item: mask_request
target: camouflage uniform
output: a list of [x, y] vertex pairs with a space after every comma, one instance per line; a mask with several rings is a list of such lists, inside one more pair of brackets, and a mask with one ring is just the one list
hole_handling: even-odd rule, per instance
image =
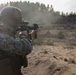
[[19, 27], [18, 25], [19, 25], [21, 21], [22, 23], [22, 18], [20, 9], [19, 9], [15, 7], [9, 6], [11, 7], [6, 7], [2, 9], [0, 14], [1, 16], [1, 20], [3, 24], [4, 25], [0, 26], [0, 75], [22, 75], [21, 72], [21, 66], [27, 67], [28, 63], [26, 56], [26, 54], [27, 56], [30, 52], [31, 54], [32, 48], [31, 42], [27, 39], [26, 40], [26, 36], [21, 35], [24, 37], [20, 38], [16, 38], [14, 37], [14, 33], [15, 29]]
[[10, 35], [11, 33], [12, 35], [11, 31], [8, 31], [8, 32], [4, 30], [0, 30], [0, 75], [22, 75], [21, 72], [20, 68], [21, 70], [21, 66], [27, 67], [27, 62], [28, 64], [26, 56], [27, 55], [32, 51], [32, 47], [31, 43], [28, 39], [24, 38], [18, 39], [20, 38], [16, 38]]

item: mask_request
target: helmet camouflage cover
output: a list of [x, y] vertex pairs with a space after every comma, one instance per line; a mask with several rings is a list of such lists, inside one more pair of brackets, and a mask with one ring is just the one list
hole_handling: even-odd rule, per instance
[[0, 13], [2, 20], [2, 22], [6, 24], [19, 24], [22, 20], [21, 10], [19, 8], [11, 6], [7, 6], [9, 7], [4, 7], [1, 11], [1, 15]]

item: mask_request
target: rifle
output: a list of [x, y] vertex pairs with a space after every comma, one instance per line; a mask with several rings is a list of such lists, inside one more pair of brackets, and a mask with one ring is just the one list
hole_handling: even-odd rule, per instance
[[[30, 39], [31, 39], [30, 30], [36, 30], [40, 27], [37, 26], [39, 25], [35, 23], [30, 25], [29, 22], [21, 22], [20, 27], [18, 27], [16, 31], [27, 31], [28, 37]], [[34, 38], [37, 38], [37, 33], [35, 33]]]

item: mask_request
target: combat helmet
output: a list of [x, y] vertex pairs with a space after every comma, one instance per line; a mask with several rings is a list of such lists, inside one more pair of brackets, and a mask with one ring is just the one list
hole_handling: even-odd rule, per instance
[[21, 10], [19, 8], [12, 6], [9, 6], [5, 7], [1, 10], [0, 15], [2, 19], [1, 20], [3, 23], [11, 25], [15, 25], [19, 24], [22, 20]]

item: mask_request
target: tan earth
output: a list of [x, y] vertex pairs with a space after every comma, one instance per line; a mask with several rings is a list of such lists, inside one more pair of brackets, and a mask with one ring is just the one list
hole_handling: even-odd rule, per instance
[[29, 56], [28, 54], [28, 59], [29, 63], [28, 67], [24, 69], [23, 70], [24, 75], [76, 75], [76, 47], [70, 46], [66, 46], [65, 44], [61, 43], [56, 43], [55, 46], [48, 46], [44, 45], [38, 46], [34, 46], [33, 51]]
[[[76, 75], [76, 41], [75, 39], [71, 39], [71, 37], [67, 39], [61, 39], [63, 40], [57, 39], [55, 36], [55, 38], [51, 36], [51, 38], [53, 41], [53, 45], [48, 45], [50, 46], [46, 45], [34, 45], [32, 53], [27, 56], [28, 58], [28, 63], [29, 63], [27, 68], [22, 68], [22, 73], [25, 75]], [[69, 34], [66, 38], [68, 37], [71, 36], [72, 33], [71, 31], [71, 35], [69, 32], [70, 35]], [[65, 31], [65, 33], [68, 33], [68, 32]]]

